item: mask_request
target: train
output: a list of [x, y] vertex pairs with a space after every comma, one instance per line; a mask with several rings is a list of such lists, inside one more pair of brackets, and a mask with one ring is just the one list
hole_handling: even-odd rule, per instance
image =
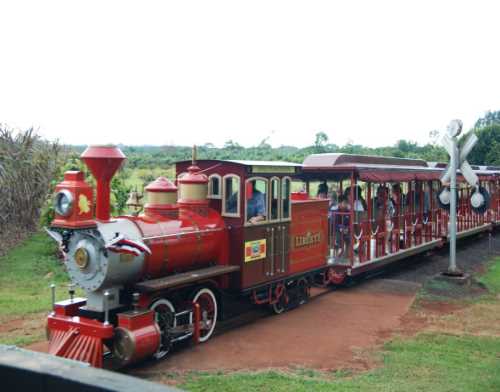
[[[276, 315], [306, 303], [312, 287], [341, 285], [402, 259], [446, 245], [449, 234], [449, 189], [440, 180], [446, 167], [442, 164], [410, 159], [329, 153], [310, 155], [300, 164], [290, 162], [198, 159], [194, 150], [192, 159], [175, 163], [175, 180], [159, 177], [144, 188], [146, 203], [142, 207], [135, 196], [130, 204], [137, 208], [129, 215], [111, 216], [110, 182], [127, 158], [117, 146], [89, 146], [80, 157], [95, 179], [96, 189], [86, 182], [83, 171], [67, 171], [62, 182], [56, 186], [54, 199], [55, 217], [47, 232], [59, 244], [71, 283], [68, 299], [56, 302], [52, 285], [52, 309], [46, 320], [50, 354], [85, 362], [95, 367], [122, 367], [151, 358], [159, 360], [168, 356], [173, 346], [182, 341], [205, 342], [212, 337], [218, 321], [230, 317], [233, 304], [267, 305]], [[473, 189], [458, 175], [457, 232], [458, 239], [491, 229], [500, 223], [500, 167], [473, 166], [479, 184]], [[481, 190], [481, 203], [470, 200]], [[75, 297], [77, 285], [86, 297]]]

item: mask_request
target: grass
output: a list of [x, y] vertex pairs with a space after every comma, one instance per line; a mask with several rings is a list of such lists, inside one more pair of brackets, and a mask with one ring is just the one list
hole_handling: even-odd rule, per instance
[[500, 390], [500, 376], [498, 369], [500, 346], [500, 339], [483, 337], [453, 336], [434, 334], [422, 334], [411, 340], [399, 340], [388, 343], [383, 351], [383, 367], [355, 376], [339, 373], [322, 373], [316, 372], [306, 375], [302, 372], [286, 373], [273, 371], [253, 373], [235, 373], [223, 375], [199, 374], [190, 374], [180, 387], [190, 391], [363, 391], [399, 392], [410, 391], [461, 391], [468, 392], [479, 391], [483, 392]]
[[500, 257], [497, 257], [490, 262], [487, 267], [487, 272], [478, 279], [481, 283], [485, 285], [488, 290], [491, 294], [500, 294]]
[[44, 233], [37, 233], [0, 258], [0, 318], [19, 316], [42, 311], [49, 311], [51, 306], [51, 293], [49, 287], [51, 283], [55, 283], [57, 287], [57, 298], [61, 299], [67, 296], [67, 290], [60, 287], [68, 283], [68, 279], [61, 261], [56, 258], [56, 244]]

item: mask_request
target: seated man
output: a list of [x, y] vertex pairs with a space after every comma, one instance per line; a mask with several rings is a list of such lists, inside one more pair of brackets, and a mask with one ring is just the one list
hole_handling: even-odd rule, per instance
[[247, 194], [247, 216], [248, 222], [253, 224], [266, 219], [266, 207], [265, 198], [264, 194], [257, 189], [256, 185], [256, 181], [251, 181], [251, 196]]

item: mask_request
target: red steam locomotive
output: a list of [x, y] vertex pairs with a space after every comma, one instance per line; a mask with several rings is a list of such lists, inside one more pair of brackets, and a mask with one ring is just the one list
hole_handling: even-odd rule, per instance
[[[229, 314], [227, 304], [234, 300], [270, 306], [276, 314], [306, 302], [312, 285], [341, 284], [346, 280], [405, 257], [443, 245], [447, 238], [447, 212], [438, 206], [439, 178], [443, 170], [419, 160], [330, 154], [312, 155], [302, 165], [284, 162], [196, 160], [176, 163], [177, 186], [162, 176], [145, 188], [147, 203], [142, 214], [110, 217], [110, 180], [126, 159], [118, 147], [88, 147], [81, 157], [96, 179], [97, 187], [94, 207], [93, 188], [86, 183], [82, 171], [69, 171], [56, 189], [55, 205], [56, 216], [48, 232], [59, 244], [65, 255], [65, 265], [72, 281], [86, 292], [86, 298], [75, 298], [73, 288], [67, 301], [53, 302], [53, 310], [48, 317], [49, 353], [86, 362], [100, 368], [107, 353], [117, 366], [123, 366], [149, 357], [164, 358], [174, 343], [188, 339], [203, 343], [212, 336], [218, 320]], [[491, 206], [480, 211], [472, 209], [468, 200], [470, 189], [460, 182], [458, 223], [459, 237], [487, 230], [499, 222], [499, 173], [496, 168], [476, 168], [482, 186], [491, 196]], [[309, 196], [309, 184], [320, 181], [341, 196], [338, 209], [331, 209], [329, 198]], [[302, 192], [292, 192], [292, 180], [302, 180], [305, 188]]]

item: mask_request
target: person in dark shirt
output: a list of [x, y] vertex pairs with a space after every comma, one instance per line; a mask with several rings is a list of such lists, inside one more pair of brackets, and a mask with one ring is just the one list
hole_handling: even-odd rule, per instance
[[251, 197], [247, 201], [247, 218], [249, 223], [256, 223], [265, 220], [266, 214], [266, 208], [265, 197], [263, 193], [257, 190], [255, 180], [252, 184], [252, 193]]
[[342, 195], [338, 199], [338, 206], [337, 210], [330, 212], [332, 213], [333, 225], [335, 233], [335, 241], [334, 241], [336, 250], [341, 248], [340, 255], [344, 253], [345, 249], [345, 245], [349, 243], [349, 230], [350, 218], [349, 214], [347, 214], [350, 210], [348, 199]]
[[319, 184], [317, 193], [317, 197], [320, 198], [327, 198], [328, 196], [328, 187], [327, 182], [325, 179], [323, 182]]

